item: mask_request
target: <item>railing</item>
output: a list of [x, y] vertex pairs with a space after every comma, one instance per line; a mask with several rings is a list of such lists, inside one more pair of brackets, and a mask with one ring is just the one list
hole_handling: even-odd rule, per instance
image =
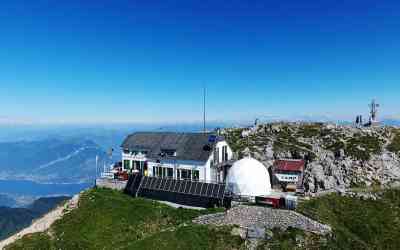
[[104, 179], [114, 179], [114, 173], [112, 172], [101, 172], [100, 177]]
[[122, 153], [122, 156], [126, 158], [134, 159], [139, 160], [146, 160], [146, 155], [144, 154], [136, 154], [126, 153]]

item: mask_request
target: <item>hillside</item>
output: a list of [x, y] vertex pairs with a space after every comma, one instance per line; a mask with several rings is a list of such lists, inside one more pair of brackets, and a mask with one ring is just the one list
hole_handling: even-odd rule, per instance
[[[159, 249], [245, 249], [245, 241], [238, 236], [233, 236], [231, 232], [236, 231], [231, 227], [221, 227], [192, 224], [192, 219], [200, 215], [214, 212], [214, 210], [206, 210], [202, 211], [182, 209], [175, 209], [157, 202], [140, 198], [135, 199], [122, 193], [106, 189], [93, 189], [84, 193], [81, 197], [78, 208], [67, 214], [60, 220], [53, 224], [47, 232], [28, 235], [10, 245], [5, 249]], [[389, 190], [376, 193], [377, 200], [344, 197], [334, 194], [303, 202], [297, 210], [303, 214], [332, 226], [334, 232], [329, 236], [318, 235], [290, 228], [286, 231], [271, 229], [266, 231], [266, 239], [259, 242], [258, 249], [397, 249], [400, 237], [400, 190]]]
[[0, 239], [3, 239], [21, 229], [29, 225], [34, 219], [39, 217], [51, 210], [63, 201], [69, 198], [67, 197], [51, 197], [47, 198], [41, 198], [35, 201], [27, 208], [18, 208], [0, 207]]
[[237, 236], [231, 236], [229, 228], [212, 228], [192, 224], [191, 220], [201, 214], [213, 212], [213, 210], [207, 210], [203, 211], [183, 209], [175, 209], [157, 202], [143, 199], [135, 199], [122, 193], [106, 189], [93, 189], [82, 194], [79, 204], [79, 208], [71, 212], [50, 227], [49, 233], [37, 233], [23, 238], [6, 249], [22, 249], [26, 248], [37, 249], [116, 249], [172, 249], [238, 249], [244, 242]]
[[282, 249], [286, 250], [301, 249], [339, 249], [343, 250], [354, 249], [366, 250], [379, 249], [391, 249], [395, 250], [399, 249], [400, 243], [400, 189], [374, 193], [378, 198], [377, 200], [343, 197], [336, 194], [333, 194], [303, 202], [297, 210], [305, 215], [322, 222], [331, 225], [333, 229], [332, 235], [327, 237], [321, 236], [291, 228], [284, 232], [276, 229], [269, 232], [269, 236], [273, 235], [272, 239], [268, 241], [264, 241], [258, 246], [257, 250], [270, 249], [274, 250]]
[[305, 190], [309, 192], [318, 192], [327, 190], [375, 186], [391, 186], [400, 184], [400, 129], [393, 127], [357, 128], [319, 123], [273, 123], [269, 124], [262, 124], [252, 128], [232, 128], [221, 130], [235, 152], [240, 157], [250, 152], [255, 158], [261, 161], [268, 167], [272, 166], [275, 159], [286, 158], [304, 159], [308, 161], [304, 182]]

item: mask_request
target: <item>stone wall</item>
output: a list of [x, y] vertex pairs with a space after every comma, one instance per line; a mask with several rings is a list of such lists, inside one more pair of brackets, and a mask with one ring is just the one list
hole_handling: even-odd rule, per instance
[[331, 227], [320, 223], [294, 211], [275, 209], [267, 207], [239, 205], [232, 208], [225, 213], [219, 213], [201, 216], [193, 220], [194, 223], [202, 224], [225, 225], [237, 225], [244, 228], [257, 227], [270, 229], [277, 228], [285, 231], [288, 227], [297, 228], [306, 231], [322, 235], [331, 233]]
[[127, 182], [128, 181], [123, 181], [111, 179], [106, 179], [100, 178], [96, 180], [96, 185], [97, 187], [101, 187], [113, 189], [118, 190], [124, 190], [126, 186]]

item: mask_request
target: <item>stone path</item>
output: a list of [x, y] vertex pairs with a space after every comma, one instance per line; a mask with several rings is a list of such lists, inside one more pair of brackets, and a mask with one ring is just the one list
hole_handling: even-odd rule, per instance
[[28, 227], [19, 232], [0, 242], [0, 249], [2, 249], [6, 246], [12, 243], [26, 235], [34, 233], [44, 232], [57, 220], [61, 218], [64, 214], [68, 213], [74, 209], [78, 206], [79, 198], [79, 194], [77, 194], [64, 205], [63, 206], [59, 206], [42, 217], [36, 220]]
[[246, 228], [257, 226], [255, 227], [262, 227], [270, 229], [276, 228], [280, 228], [281, 230], [285, 230], [289, 227], [297, 228], [302, 230], [324, 235], [331, 233], [331, 227], [320, 223], [294, 211], [275, 209], [267, 207], [251, 206], [239, 205], [232, 208], [225, 213], [220, 213], [201, 216], [192, 221], [199, 224], [228, 225], [237, 225]]

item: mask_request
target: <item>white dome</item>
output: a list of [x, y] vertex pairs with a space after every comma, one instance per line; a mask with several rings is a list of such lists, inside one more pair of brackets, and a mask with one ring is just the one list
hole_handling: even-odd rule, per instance
[[260, 162], [254, 159], [249, 157], [250, 158], [245, 158], [235, 162], [229, 170], [227, 178], [228, 190], [236, 195], [249, 196], [254, 196], [265, 195], [270, 193], [271, 189], [270, 178], [269, 173], [266, 167]]

